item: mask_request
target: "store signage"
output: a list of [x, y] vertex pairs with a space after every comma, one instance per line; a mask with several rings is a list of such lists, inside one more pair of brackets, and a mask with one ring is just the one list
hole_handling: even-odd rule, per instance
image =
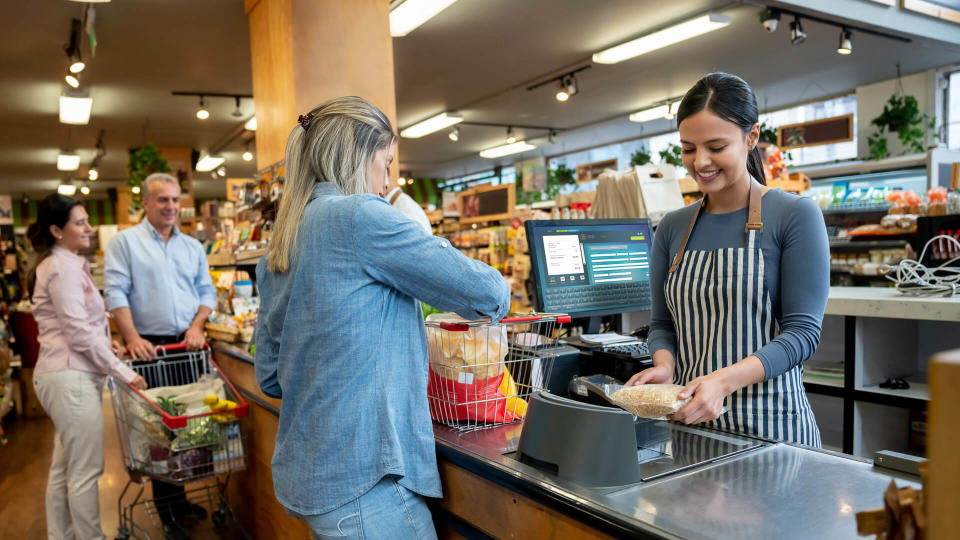
[[516, 187], [514, 183], [493, 186], [488, 184], [479, 186], [458, 193], [458, 204], [460, 212], [460, 223], [466, 224], [510, 219], [514, 209]]
[[853, 113], [842, 116], [834, 117], [800, 123], [786, 125], [778, 127], [778, 147], [783, 150], [836, 143], [854, 141]]
[[581, 165], [576, 168], [576, 172], [577, 182], [586, 182], [598, 179], [604, 170], [608, 169], [617, 170], [618, 163], [618, 159], [612, 159]]

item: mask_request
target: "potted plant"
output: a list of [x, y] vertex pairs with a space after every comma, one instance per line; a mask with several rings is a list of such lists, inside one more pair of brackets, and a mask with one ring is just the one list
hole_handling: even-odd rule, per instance
[[131, 189], [131, 204], [127, 211], [132, 221], [138, 221], [142, 212], [142, 199], [140, 189], [145, 178], [154, 172], [169, 172], [170, 170], [167, 159], [161, 155], [156, 145], [150, 143], [143, 146], [131, 148], [129, 152], [129, 162], [128, 166], [129, 174], [127, 184]]
[[630, 162], [630, 166], [642, 166], [648, 164], [652, 162], [651, 155], [646, 148], [642, 148], [631, 154]]
[[935, 143], [938, 138], [935, 132], [936, 119], [920, 111], [916, 97], [909, 95], [893, 94], [884, 106], [882, 113], [872, 120], [871, 124], [878, 129], [868, 137], [868, 143], [871, 159], [882, 159], [890, 156], [887, 141], [887, 134], [896, 133], [903, 147], [903, 153], [923, 153], [926, 149], [926, 138], [927, 132], [932, 133]]
[[683, 165], [681, 155], [681, 146], [671, 143], [670, 143], [666, 149], [659, 152], [661, 163], [672, 165], [676, 167], [682, 167]]
[[547, 174], [547, 186], [546, 191], [548, 200], [553, 199], [559, 194], [560, 190], [563, 185], [572, 184], [576, 183], [575, 171], [567, 167], [563, 164], [559, 164], [556, 169], [549, 170]]

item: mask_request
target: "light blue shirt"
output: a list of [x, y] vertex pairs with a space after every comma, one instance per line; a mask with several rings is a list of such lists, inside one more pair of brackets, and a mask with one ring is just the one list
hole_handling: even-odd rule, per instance
[[130, 308], [135, 326], [140, 335], [173, 336], [184, 332], [188, 329], [201, 305], [216, 309], [216, 291], [209, 274], [205, 252], [199, 241], [182, 233], [175, 227], [169, 241], [165, 242], [148, 220], [144, 219], [140, 224], [120, 232], [110, 243], [105, 254], [104, 298], [108, 310], [124, 307]]
[[471, 320], [489, 316], [498, 322], [509, 310], [510, 292], [506, 280], [494, 268], [465, 256], [443, 239], [431, 236], [381, 198], [371, 195], [343, 196], [334, 185], [324, 181], [315, 187], [301, 223], [289, 272], [268, 272], [264, 256], [256, 270], [261, 303], [256, 334], [255, 372], [263, 393], [282, 400], [272, 464], [275, 495], [284, 506], [303, 515], [326, 513], [365, 493], [387, 475], [401, 476], [400, 485], [423, 496], [438, 497], [441, 493], [432, 427], [427, 400], [428, 354], [419, 299], [443, 311], [454, 311]]

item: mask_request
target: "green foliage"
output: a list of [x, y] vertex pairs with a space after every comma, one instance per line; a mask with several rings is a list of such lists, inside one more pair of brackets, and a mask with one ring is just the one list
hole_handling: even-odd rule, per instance
[[631, 154], [630, 162], [630, 166], [642, 166], [648, 164], [652, 162], [651, 154], [644, 148], [642, 148]]
[[768, 125], [763, 121], [760, 125], [760, 131], [759, 142], [763, 142], [771, 144], [777, 144], [778, 138], [777, 128]]
[[671, 143], [670, 142], [667, 149], [659, 152], [662, 164], [664, 163], [679, 167], [683, 166], [681, 155], [681, 146]]
[[562, 163], [555, 169], [547, 171], [547, 183], [546, 190], [547, 200], [555, 199], [563, 185], [572, 184], [576, 183], [575, 171], [567, 167]]
[[[170, 170], [167, 159], [162, 156], [157, 147], [152, 142], [144, 146], [129, 149], [129, 176], [127, 184], [131, 188], [135, 187], [140, 188], [145, 178], [151, 174], [157, 172], [169, 172]], [[139, 210], [141, 201], [141, 194], [133, 194], [134, 210]]]
[[185, 405], [180, 404], [175, 401], [175, 395], [169, 395], [171, 396], [157, 398], [157, 405], [165, 412], [172, 416], [180, 416], [185, 410]]
[[896, 133], [903, 147], [905, 153], [921, 153], [926, 150], [925, 137], [928, 129], [936, 140], [935, 128], [936, 120], [928, 115], [920, 112], [916, 98], [910, 95], [899, 95], [895, 94], [890, 97], [881, 114], [872, 120], [871, 124], [877, 128], [876, 132], [868, 138], [871, 158], [879, 160], [890, 155], [886, 144], [885, 133]]

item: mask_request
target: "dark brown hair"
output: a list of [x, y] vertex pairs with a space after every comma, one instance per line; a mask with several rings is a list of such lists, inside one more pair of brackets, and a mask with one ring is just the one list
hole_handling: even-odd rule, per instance
[[32, 299], [36, 278], [36, 270], [40, 263], [47, 258], [55, 244], [56, 240], [50, 231], [50, 227], [54, 225], [62, 229], [69, 222], [71, 210], [82, 203], [75, 199], [59, 194], [51, 194], [39, 202], [36, 222], [30, 225], [27, 231], [27, 236], [37, 253], [37, 260], [27, 273], [27, 290]]

